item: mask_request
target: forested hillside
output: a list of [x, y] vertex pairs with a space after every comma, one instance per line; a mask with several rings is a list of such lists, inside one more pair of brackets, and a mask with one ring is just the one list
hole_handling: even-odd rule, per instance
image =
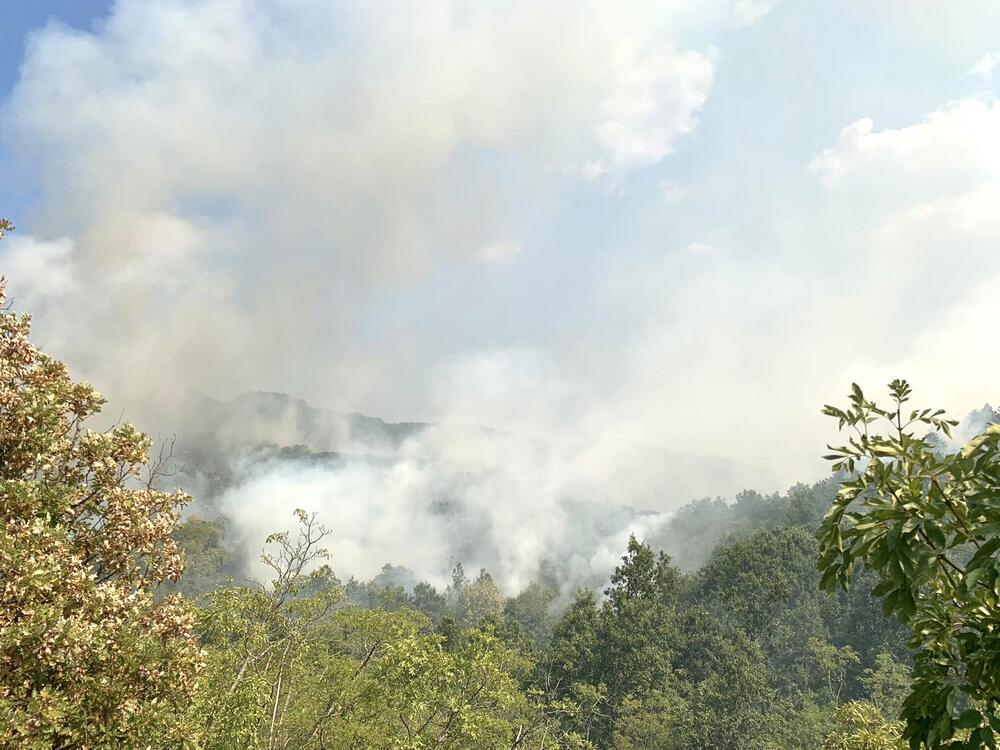
[[[476, 425], [385, 422], [381, 419], [320, 409], [283, 394], [255, 392], [225, 402], [202, 398], [178, 413], [171, 444], [176, 472], [171, 482], [195, 496], [186, 512], [219, 524], [219, 532], [249, 572], [257, 572], [257, 552], [276, 522], [301, 507], [325, 520], [341, 519], [329, 542], [340, 575], [373, 578], [385, 563], [410, 569], [415, 577], [444, 588], [457, 561], [474, 570], [486, 567], [504, 591], [518, 590], [540, 576], [558, 579], [563, 600], [577, 587], [603, 587], [631, 531], [651, 540], [673, 510], [701, 492], [731, 498], [742, 487], [775, 487], [765, 473], [738, 461], [654, 449], [638, 444], [615, 449], [615, 471], [604, 470], [601, 446], [587, 441], [547, 441]], [[673, 544], [666, 544], [678, 565], [688, 570], [702, 564], [712, 544]]]
[[[332, 471], [342, 468], [365, 467], [375, 470], [391, 468], [408, 459], [432, 465], [442, 474], [452, 472], [481, 473], [486, 467], [469, 462], [451, 447], [458, 445], [482, 446], [495, 451], [518, 451], [532, 462], [551, 463], [584, 453], [589, 447], [581, 443], [556, 444], [494, 429], [488, 425], [389, 421], [357, 413], [341, 413], [317, 407], [283, 393], [248, 392], [224, 402], [206, 397], [194, 399], [176, 414], [164, 433], [177, 435], [176, 449], [188, 483], [204, 483], [205, 497], [198, 498], [202, 507], [215, 501], [227, 490], [251, 483], [254, 477], [287, 464], [310, 465]], [[602, 492], [589, 498], [583, 487], [577, 489], [581, 499], [661, 511], [704, 493], [730, 496], [746, 487], [770, 486], [773, 482], [769, 472], [731, 457], [709, 456], [636, 444], [630, 447], [632, 469], [644, 476], [641, 485], [629, 485], [628, 492]], [[513, 466], [487, 467], [512, 472]]]
[[[735, 504], [700, 500], [681, 509], [654, 540], [629, 539], [610, 583], [596, 590], [579, 590], [566, 601], [558, 577], [543, 577], [513, 595], [503, 596], [487, 570], [467, 572], [457, 565], [450, 585], [443, 590], [415, 579], [410, 571], [388, 565], [371, 581], [337, 578], [335, 560], [326, 562], [309, 581], [310, 598], [324, 596], [335, 621], [395, 623], [440, 641], [442, 656], [463, 653], [488, 636], [510, 661], [510, 685], [541, 712], [534, 718], [569, 744], [586, 741], [603, 748], [821, 747], [829, 738], [865, 727], [884, 729], [888, 738], [907, 682], [908, 655], [902, 630], [870, 595], [872, 577], [860, 572], [852, 591], [832, 597], [819, 590], [815, 529], [837, 489], [833, 479], [772, 496], [743, 492]], [[217, 617], [242, 601], [226, 588], [227, 577], [241, 583], [244, 567], [224, 545], [221, 524], [192, 517], [174, 533], [187, 554], [188, 572], [177, 587]], [[704, 551], [705, 564], [686, 573], [678, 569], [665, 551], [676, 539]], [[269, 692], [277, 689], [278, 665], [260, 677]], [[323, 668], [312, 664], [296, 680], [317, 679]]]

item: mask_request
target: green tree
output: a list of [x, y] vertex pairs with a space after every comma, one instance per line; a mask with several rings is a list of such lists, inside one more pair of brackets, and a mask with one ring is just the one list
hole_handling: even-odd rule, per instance
[[439, 592], [429, 583], [422, 581], [414, 586], [412, 597], [412, 605], [417, 611], [421, 612], [431, 619], [435, 624], [440, 622], [447, 612], [447, 598]]
[[684, 744], [677, 746], [697, 750], [740, 750], [746, 747], [761, 747], [771, 732], [769, 718], [774, 701], [765, 658], [760, 646], [739, 630], [728, 625], [704, 610], [693, 608], [680, 616], [672, 641], [672, 679], [677, 691], [687, 705], [691, 716], [678, 732], [684, 739]]
[[[213, 592], [198, 624], [208, 652], [208, 664], [193, 714], [204, 750], [239, 748], [299, 750], [330, 748], [496, 750], [587, 747], [564, 719], [576, 711], [574, 704], [523, 691], [521, 685], [532, 666], [529, 656], [510, 647], [488, 627], [459, 630], [449, 644], [425, 616], [413, 610], [347, 606], [329, 567], [320, 563], [327, 555], [320, 545], [328, 532], [312, 517], [298, 511], [299, 534], [273, 534], [268, 541], [273, 552], [262, 557], [273, 577], [266, 585], [230, 587]], [[462, 587], [463, 595], [478, 585], [475, 581]]]
[[898, 721], [886, 719], [877, 706], [864, 702], [850, 702], [841, 707], [837, 713], [837, 719], [841, 727], [829, 734], [823, 745], [823, 750], [905, 750], [907, 744], [901, 736], [903, 724]]
[[[579, 697], [581, 682], [589, 685], [588, 695], [601, 697], [601, 705], [588, 715], [595, 722], [590, 735], [598, 746], [608, 746], [612, 741], [614, 727], [626, 698], [643, 699], [651, 691], [667, 685], [671, 675], [671, 637], [675, 623], [675, 606], [679, 594], [680, 574], [665, 553], [654, 553], [650, 547], [632, 536], [619, 566], [615, 569], [598, 614], [591, 663], [586, 665], [587, 672], [570, 681]], [[588, 619], [582, 618], [575, 625], [584, 626]], [[577, 618], [584, 613], [578, 609], [573, 613]], [[584, 647], [587, 641], [581, 638], [578, 647]], [[582, 627], [581, 637], [587, 633]]]
[[590, 589], [576, 592], [573, 600], [555, 624], [551, 638], [535, 666], [532, 683], [538, 691], [554, 700], [570, 700], [587, 709], [567, 717], [567, 725], [584, 737], [589, 739], [594, 733], [595, 723], [602, 721], [606, 702], [606, 686], [602, 684], [598, 670], [599, 648], [599, 623], [596, 596]]
[[809, 642], [809, 647], [814, 657], [817, 669], [822, 678], [830, 703], [838, 707], [851, 673], [860, 662], [857, 652], [849, 646], [839, 647], [816, 638], [812, 638]]
[[897, 719], [910, 684], [910, 670], [908, 666], [896, 660], [891, 654], [883, 653], [877, 656], [875, 668], [865, 670], [860, 680], [868, 697], [868, 701], [880, 709], [887, 719]]
[[[867, 399], [855, 383], [847, 408], [825, 407], [824, 412], [852, 433], [846, 445], [830, 448], [834, 469], [848, 473], [819, 531], [823, 588], [848, 587], [855, 566], [864, 564], [879, 575], [874, 593], [883, 598], [885, 612], [895, 614], [911, 631], [910, 646], [915, 650], [912, 686], [901, 710], [910, 747], [995, 748], [995, 732], [1000, 731], [996, 708], [1000, 695], [1000, 438], [1000, 426], [992, 425], [954, 454], [939, 449], [957, 421], [945, 419], [943, 410], [908, 409], [911, 387], [903, 380], [890, 383], [891, 403], [886, 409]], [[932, 434], [919, 436], [918, 429]]]
[[221, 522], [191, 516], [177, 527], [172, 535], [185, 556], [185, 572], [178, 583], [169, 582], [162, 586], [164, 593], [176, 590], [190, 598], [197, 598], [242, 577], [242, 566], [240, 558], [227, 547], [223, 540], [224, 527]]
[[796, 527], [762, 530], [735, 540], [715, 550], [709, 561], [696, 575], [695, 594], [698, 601], [735, 623], [752, 637], [765, 640], [774, 622], [780, 619], [784, 612], [805, 600], [820, 598], [816, 588], [818, 577], [815, 572], [816, 542], [809, 532]]
[[341, 677], [349, 668], [339, 660], [325, 659], [326, 647], [320, 642], [328, 617], [343, 595], [341, 589], [328, 584], [329, 568], [325, 566], [306, 572], [328, 556], [320, 544], [328, 532], [311, 516], [296, 510], [301, 529], [295, 538], [286, 533], [272, 534], [266, 542], [275, 549], [260, 558], [275, 577], [266, 585], [224, 587], [213, 592], [201, 612], [198, 628], [208, 652], [207, 666], [194, 709], [203, 748], [258, 747], [289, 746], [290, 736], [303, 730], [303, 716], [318, 712], [317, 704], [326, 694], [320, 682]]
[[748, 747], [763, 747], [772, 730], [773, 694], [768, 685], [767, 667], [760, 649], [741, 632], [720, 622], [708, 612], [695, 608], [681, 615], [671, 638], [672, 672], [642, 694], [629, 695], [622, 700], [614, 722], [612, 746], [617, 750], [741, 750]]
[[642, 699], [629, 697], [624, 700], [615, 726], [612, 747], [616, 750], [687, 750], [693, 727], [699, 722], [688, 703], [677, 691], [665, 686], [664, 689], [652, 691]]
[[556, 591], [543, 587], [539, 582], [533, 582], [515, 596], [506, 601], [504, 607], [504, 615], [510, 621], [517, 624], [524, 632], [536, 649], [541, 648], [550, 638], [554, 620], [552, 608], [558, 595]]
[[596, 677], [596, 664], [598, 644], [598, 611], [595, 593], [589, 590], [581, 590], [576, 593], [573, 600], [554, 626], [552, 636], [540, 661], [540, 666], [544, 672], [543, 681], [554, 689], [567, 689], [575, 682], [590, 681]]
[[670, 557], [663, 552], [654, 553], [649, 545], [640, 542], [632, 534], [627, 543], [626, 553], [612, 575], [610, 585], [606, 590], [607, 602], [606, 610], [616, 613], [622, 612], [631, 604], [638, 601], [664, 605], [672, 604], [676, 599], [680, 581], [680, 572], [671, 563]]
[[[707, 564], [694, 576], [688, 599], [738, 627], [763, 647], [775, 687], [798, 708], [804, 708], [804, 702], [829, 703], [831, 697], [826, 673], [821, 669], [809, 641], [835, 644], [837, 648], [849, 647], [858, 653], [858, 664], [845, 676], [842, 699], [848, 700], [862, 697], [857, 679], [862, 667], [874, 667], [876, 654], [893, 647], [894, 652], [903, 652], [899, 625], [873, 607], [862, 586], [853, 586], [851, 591], [834, 598], [819, 590], [820, 575], [815, 566], [819, 547], [813, 531], [792, 525], [739, 535], [716, 549]], [[853, 577], [861, 584], [875, 578], [869, 571], [858, 570]]]
[[[183, 743], [190, 735], [184, 719], [202, 656], [192, 633], [193, 615], [179, 597], [153, 598], [157, 585], [182, 574], [182, 558], [171, 535], [187, 495], [156, 490], [163, 463], [148, 464], [149, 439], [128, 424], [118, 424], [106, 432], [91, 431], [85, 424], [105, 403], [99, 393], [88, 385], [73, 382], [63, 364], [39, 351], [29, 340], [30, 317], [11, 313], [0, 284], [0, 517], [0, 746], [12, 748], [145, 748], [153, 736], [163, 745]], [[0, 222], [0, 236], [11, 228], [9, 222]]]
[[474, 626], [487, 619], [494, 619], [499, 618], [503, 611], [504, 601], [502, 596], [489, 573], [484, 568], [474, 581], [465, 583], [461, 588], [457, 603], [457, 610], [460, 622], [467, 627]]
[[387, 724], [377, 732], [369, 732], [364, 747], [390, 749], [401, 748], [466, 747], [501, 748], [532, 746], [528, 736], [534, 724], [531, 707], [519, 686], [515, 675], [526, 666], [519, 655], [507, 648], [487, 630], [471, 630], [458, 649], [451, 651], [443, 649], [440, 636], [412, 636], [388, 645], [374, 666], [358, 704], [358, 715], [378, 714]]

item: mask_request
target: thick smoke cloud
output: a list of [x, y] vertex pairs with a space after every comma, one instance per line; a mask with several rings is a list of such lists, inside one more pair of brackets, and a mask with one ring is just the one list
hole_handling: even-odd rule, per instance
[[[617, 435], [592, 443], [558, 427], [584, 421], [577, 395], [525, 352], [493, 353], [444, 365], [434, 378], [440, 387], [438, 410], [446, 419], [440, 424], [388, 424], [371, 418], [325, 411], [280, 394], [246, 394], [230, 402], [204, 404], [202, 422], [188, 424], [195, 432], [181, 442], [181, 460], [193, 459], [187, 473], [203, 500], [199, 512], [218, 512], [226, 519], [234, 541], [252, 551], [272, 530], [289, 522], [296, 507], [317, 513], [334, 530], [329, 544], [338, 571], [371, 578], [384, 563], [407, 566], [419, 578], [443, 584], [456, 562], [472, 570], [485, 566], [506, 591], [516, 591], [539, 576], [548, 576], [568, 593], [577, 585], [600, 585], [613, 568], [630, 533], [648, 539], [669, 517], [669, 509], [706, 492], [730, 496], [745, 486], [767, 486], [766, 474], [737, 462], [653, 449]], [[521, 416], [513, 433], [482, 426], [503, 421], [512, 403], [521, 406]], [[223, 477], [213, 485], [205, 478]]]
[[[765, 491], [822, 473], [821, 445], [834, 437], [817, 410], [857, 381], [870, 385], [907, 375], [923, 398], [961, 413], [994, 398], [1000, 354], [990, 343], [1000, 295], [996, 202], [1000, 194], [998, 106], [991, 93], [948, 96], [931, 112], [887, 125], [872, 118], [830, 122], [789, 173], [699, 182], [699, 170], [713, 168], [710, 152], [682, 178], [667, 168], [705, 132], [739, 35], [759, 34], [793, 7], [771, 2], [636, 2], [356, 3], [313, 0], [121, 0], [100, 27], [86, 33], [51, 25], [31, 36], [17, 88], [3, 109], [4, 144], [16, 155], [37, 209], [0, 248], [0, 262], [19, 308], [35, 313], [39, 342], [113, 397], [112, 406], [154, 432], [189, 431], [205, 393], [223, 400], [254, 389], [292, 393], [322, 406], [441, 425], [382, 454], [338, 465], [248, 464], [222, 499], [248, 544], [283, 521], [285, 507], [331, 505], [346, 527], [338, 553], [365, 571], [390, 559], [437, 575], [465, 542], [439, 515], [414, 513], [458, 493], [486, 520], [482, 560], [515, 587], [550, 550], [588, 550], [578, 567], [596, 570], [604, 556], [575, 502], [666, 511], [695, 496], [729, 494], [745, 484]], [[750, 123], [715, 121], [716, 139], [741, 142]], [[271, 424], [260, 440], [290, 447], [298, 437]], [[792, 128], [779, 111], [760, 110], [758, 128]], [[590, 215], [597, 204], [613, 224], [605, 236]], [[619, 547], [631, 522], [600, 532]], [[435, 311], [420, 323], [398, 323], [414, 310]], [[475, 308], [482, 288], [494, 295], [493, 306]], [[726, 175], [744, 169], [723, 152]], [[922, 10], [914, 25], [938, 31]]]
[[546, 573], [568, 593], [576, 586], [601, 584], [615, 566], [630, 532], [645, 539], [667, 519], [667, 513], [639, 513], [571, 494], [578, 480], [565, 475], [574, 465], [555, 456], [525, 457], [523, 447], [502, 441], [508, 460], [501, 466], [469, 466], [428, 454], [426, 440], [437, 445], [439, 436], [430, 435], [411, 439], [396, 456], [347, 458], [325, 465], [299, 460], [253, 461], [237, 467], [241, 482], [219, 497], [219, 510], [229, 519], [235, 542], [252, 550], [267, 533], [290, 523], [293, 509], [302, 508], [327, 521], [333, 532], [327, 544], [337, 571], [367, 579], [376, 575], [383, 564], [403, 565], [419, 578], [444, 588], [454, 565], [460, 561], [467, 570], [488, 569], [503, 591], [514, 593]]
[[[5, 131], [45, 199], [31, 226], [37, 235], [61, 238], [53, 272], [73, 276], [77, 290], [37, 301], [41, 327], [62, 340], [68, 360], [135, 408], [145, 388], [163, 405], [193, 389], [222, 394], [262, 387], [291, 391], [329, 402], [377, 404], [392, 387], [407, 391], [396, 402], [413, 408], [417, 384], [408, 389], [386, 373], [401, 365], [398, 351], [366, 346], [356, 332], [379, 297], [445, 263], [504, 260], [516, 254], [520, 187], [495, 177], [498, 169], [545, 176], [555, 167], [574, 173], [590, 163], [605, 181], [621, 180], [628, 170], [661, 161], [694, 126], [713, 82], [712, 50], [682, 49], [671, 43], [672, 3], [530, 3], [353, 3], [210, 0], [195, 2], [122, 0], [96, 33], [86, 34], [52, 25], [31, 37], [19, 84], [7, 107]], [[20, 282], [34, 287], [40, 268]]]
[[[191, 2], [123, 0], [92, 34], [51, 25], [31, 37], [19, 84], [5, 110], [5, 134], [43, 198], [31, 226], [36, 237], [18, 237], [5, 250], [4, 265], [20, 307], [34, 312], [42, 342], [112, 396], [112, 406], [159, 433], [191, 431], [203, 393], [226, 397], [257, 387], [296, 393], [342, 408], [421, 413], [442, 424], [492, 425], [518, 431], [506, 439], [429, 431], [377, 466], [366, 460], [311, 470], [289, 463], [238, 464], [238, 483], [219, 500], [250, 547], [287, 517], [275, 511], [299, 503], [330, 514], [341, 533], [337, 550], [347, 568], [363, 572], [385, 560], [401, 561], [433, 577], [445, 569], [460, 545], [516, 587], [546, 555], [574, 553], [569, 503], [576, 493], [615, 502], [644, 501], [615, 481], [637, 462], [619, 436], [604, 440], [582, 460], [581, 449], [540, 458], [531, 437], [558, 442], [581, 439], [572, 422], [594, 416], [544, 354], [475, 353], [405, 378], [411, 355], [404, 342], [367, 343], [362, 332], [373, 305], [442, 264], [510, 264], [522, 254], [517, 213], [524, 200], [516, 180], [495, 180], [497, 169], [544, 180], [593, 181], [616, 192], [631, 171], [657, 164], [694, 130], [714, 79], [715, 50], [684, 47], [674, 33], [691, 9], [678, 2], [464, 4], [448, 2], [375, 4], [225, 0]], [[483, 529], [432, 527], [423, 512], [441, 496], [458, 496]], [[271, 421], [260, 442], [292, 445], [290, 434]]]

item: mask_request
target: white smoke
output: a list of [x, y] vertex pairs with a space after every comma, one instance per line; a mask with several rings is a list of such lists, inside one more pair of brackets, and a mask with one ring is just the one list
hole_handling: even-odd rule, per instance
[[[525, 350], [486, 352], [453, 361], [437, 370], [434, 410], [439, 422], [406, 432], [396, 446], [376, 435], [350, 434], [350, 426], [294, 400], [263, 394], [245, 397], [231, 413], [232, 423], [245, 429], [229, 430], [229, 418], [213, 422], [215, 434], [270, 435], [277, 445], [308, 447], [308, 451], [245, 453], [234, 471], [235, 480], [216, 501], [242, 547], [255, 549], [299, 507], [314, 513], [334, 531], [329, 545], [337, 571], [370, 579], [385, 563], [404, 565], [422, 578], [443, 585], [457, 561], [470, 570], [486, 567], [505, 591], [516, 592], [547, 569], [561, 576], [564, 587], [600, 584], [613, 569], [631, 533], [646, 539], [669, 517], [669, 510], [701, 494], [732, 494], [745, 487], [768, 484], [763, 473], [730, 461], [667, 452], [632, 442], [618, 433], [588, 436], [584, 429], [598, 424], [601, 416], [553, 367]], [[262, 404], [269, 418], [253, 412], [253, 403]], [[491, 424], [505, 424], [505, 430], [487, 428]]]
[[596, 2], [388, 3], [266, 0], [121, 0], [93, 34], [51, 25], [29, 37], [21, 77], [3, 115], [7, 144], [42, 199], [30, 231], [61, 248], [46, 264], [11, 269], [12, 284], [41, 289], [40, 276], [68, 273], [76, 284], [46, 297], [33, 293], [39, 330], [79, 372], [153, 424], [169, 416], [192, 390], [225, 396], [253, 389], [281, 390], [372, 412], [394, 397], [393, 411], [416, 410], [421, 383], [401, 384], [392, 373], [413, 357], [403, 346], [372, 344], [357, 334], [380, 301], [445, 264], [511, 263], [521, 251], [519, 213], [527, 198], [513, 181], [496, 180], [497, 165], [535, 181], [553, 165], [605, 161], [609, 181], [659, 162], [693, 129], [713, 83], [712, 50], [684, 49], [671, 41], [686, 2], [637, 0], [611, 5]]
[[[552, 551], [582, 550], [581, 569], [601, 568], [603, 533], [618, 550], [630, 523], [591, 535], [575, 502], [666, 511], [692, 498], [753, 486], [765, 491], [824, 471], [819, 455], [833, 428], [817, 412], [856, 380], [871, 388], [896, 376], [910, 377], [923, 401], [961, 411], [995, 398], [1000, 350], [991, 345], [1000, 296], [997, 202], [1000, 197], [1000, 107], [990, 93], [958, 99], [898, 128], [869, 119], [833, 123], [794, 178], [723, 181], [722, 195], [749, 199], [750, 211], [718, 203], [712, 190], [741, 164], [717, 166], [707, 181], [667, 173], [672, 154], [695, 142], [726, 71], [729, 34], [758, 34], [778, 15], [759, 12], [767, 3], [680, 0], [364, 3], [305, 0], [120, 0], [103, 23], [87, 34], [52, 24], [30, 37], [19, 82], [2, 115], [6, 149], [17, 157], [37, 210], [0, 249], [0, 262], [19, 308], [34, 313], [38, 342], [112, 397], [114, 406], [152, 431], [184, 430], [200, 409], [193, 392], [225, 399], [249, 390], [283, 391], [331, 408], [443, 425], [386, 452], [383, 462], [317, 467], [263, 464], [237, 477], [223, 503], [249, 541], [286, 523], [283, 509], [313, 503], [339, 535], [344, 564], [367, 570], [386, 561], [409, 562], [431, 577], [466, 549], [462, 534], [427, 507], [457, 489], [486, 526], [480, 558], [513, 587]], [[608, 234], [576, 253], [595, 205], [608, 212]], [[715, 122], [716, 137], [746, 142], [746, 122]], [[293, 427], [271, 423], [258, 439], [294, 445]], [[759, 128], [789, 128], [780, 110], [760, 109]], [[313, 449], [339, 449], [354, 437], [347, 430]], [[764, 473], [704, 457], [735, 456]], [[496, 428], [490, 438], [452, 425]], [[248, 437], [249, 425], [236, 421], [231, 435]], [[682, 227], [666, 241], [659, 233], [671, 223]]]
[[334, 532], [327, 543], [336, 571], [366, 579], [376, 576], [383, 564], [403, 565], [421, 578], [443, 588], [454, 565], [461, 562], [467, 570], [488, 569], [503, 591], [514, 593], [539, 576], [546, 566], [567, 574], [560, 583], [566, 587], [604, 581], [618, 559], [631, 532], [645, 539], [668, 515], [661, 513], [640, 515], [573, 500], [552, 476], [552, 467], [541, 463], [528, 472], [524, 464], [509, 469], [476, 473], [467, 467], [435, 459], [421, 460], [407, 454], [412, 445], [400, 456], [387, 461], [354, 458], [323, 466], [293, 461], [277, 461], [243, 467], [240, 483], [223, 494], [219, 507], [229, 520], [239, 543], [247, 549], [257, 549], [268, 532], [286, 527], [294, 509], [301, 508], [314, 513]]

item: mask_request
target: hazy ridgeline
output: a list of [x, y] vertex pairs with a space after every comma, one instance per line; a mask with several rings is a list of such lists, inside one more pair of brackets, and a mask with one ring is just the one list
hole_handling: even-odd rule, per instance
[[[563, 602], [577, 588], [603, 588], [631, 534], [668, 553], [681, 570], [698, 570], [723, 539], [755, 529], [788, 524], [810, 526], [818, 521], [836, 491], [834, 479], [796, 485], [782, 493], [756, 490], [762, 472], [732, 461], [636, 448], [636, 475], [627, 486], [614, 486], [614, 478], [576, 471], [588, 460], [587, 445], [556, 445], [479, 426], [388, 423], [374, 417], [325, 411], [283, 394], [249, 393], [225, 403], [207, 399], [198, 406], [174, 445], [180, 470], [175, 480], [196, 496], [188, 514], [212, 523], [212, 537], [228, 554], [223, 578], [189, 584], [196, 590], [220, 584], [226, 575], [254, 578], [264, 575], [257, 556], [266, 536], [289, 525], [296, 507], [313, 514], [333, 532], [327, 541], [336, 574], [410, 592], [422, 580], [444, 591], [458, 563], [470, 573], [486, 569], [502, 593], [513, 596], [537, 581], [558, 591]], [[978, 433], [997, 414], [988, 406], [967, 416], [956, 437]]]
[[695, 568], [704, 561], [725, 525], [714, 522], [722, 500], [705, 501], [695, 528], [676, 533], [691, 517], [689, 508], [670, 524], [675, 509], [701, 495], [732, 498], [745, 487], [767, 487], [767, 473], [734, 461], [631, 446], [633, 456], [603, 463], [592, 445], [567, 443], [557, 444], [480, 426], [391, 423], [358, 414], [340, 414], [315, 408], [283, 394], [249, 393], [225, 403], [206, 399], [179, 426], [175, 452], [180, 472], [175, 481], [196, 496], [190, 514], [221, 521], [226, 541], [247, 563], [247, 575], [259, 572], [255, 557], [265, 537], [290, 519], [295, 507], [315, 513], [333, 532], [328, 544], [338, 572], [370, 579], [387, 563], [407, 569], [413, 577], [443, 587], [459, 561], [469, 570], [488, 569], [504, 592], [515, 593], [540, 576], [551, 576], [564, 592], [605, 583], [630, 533], [644, 539], [660, 539], [682, 568]]

